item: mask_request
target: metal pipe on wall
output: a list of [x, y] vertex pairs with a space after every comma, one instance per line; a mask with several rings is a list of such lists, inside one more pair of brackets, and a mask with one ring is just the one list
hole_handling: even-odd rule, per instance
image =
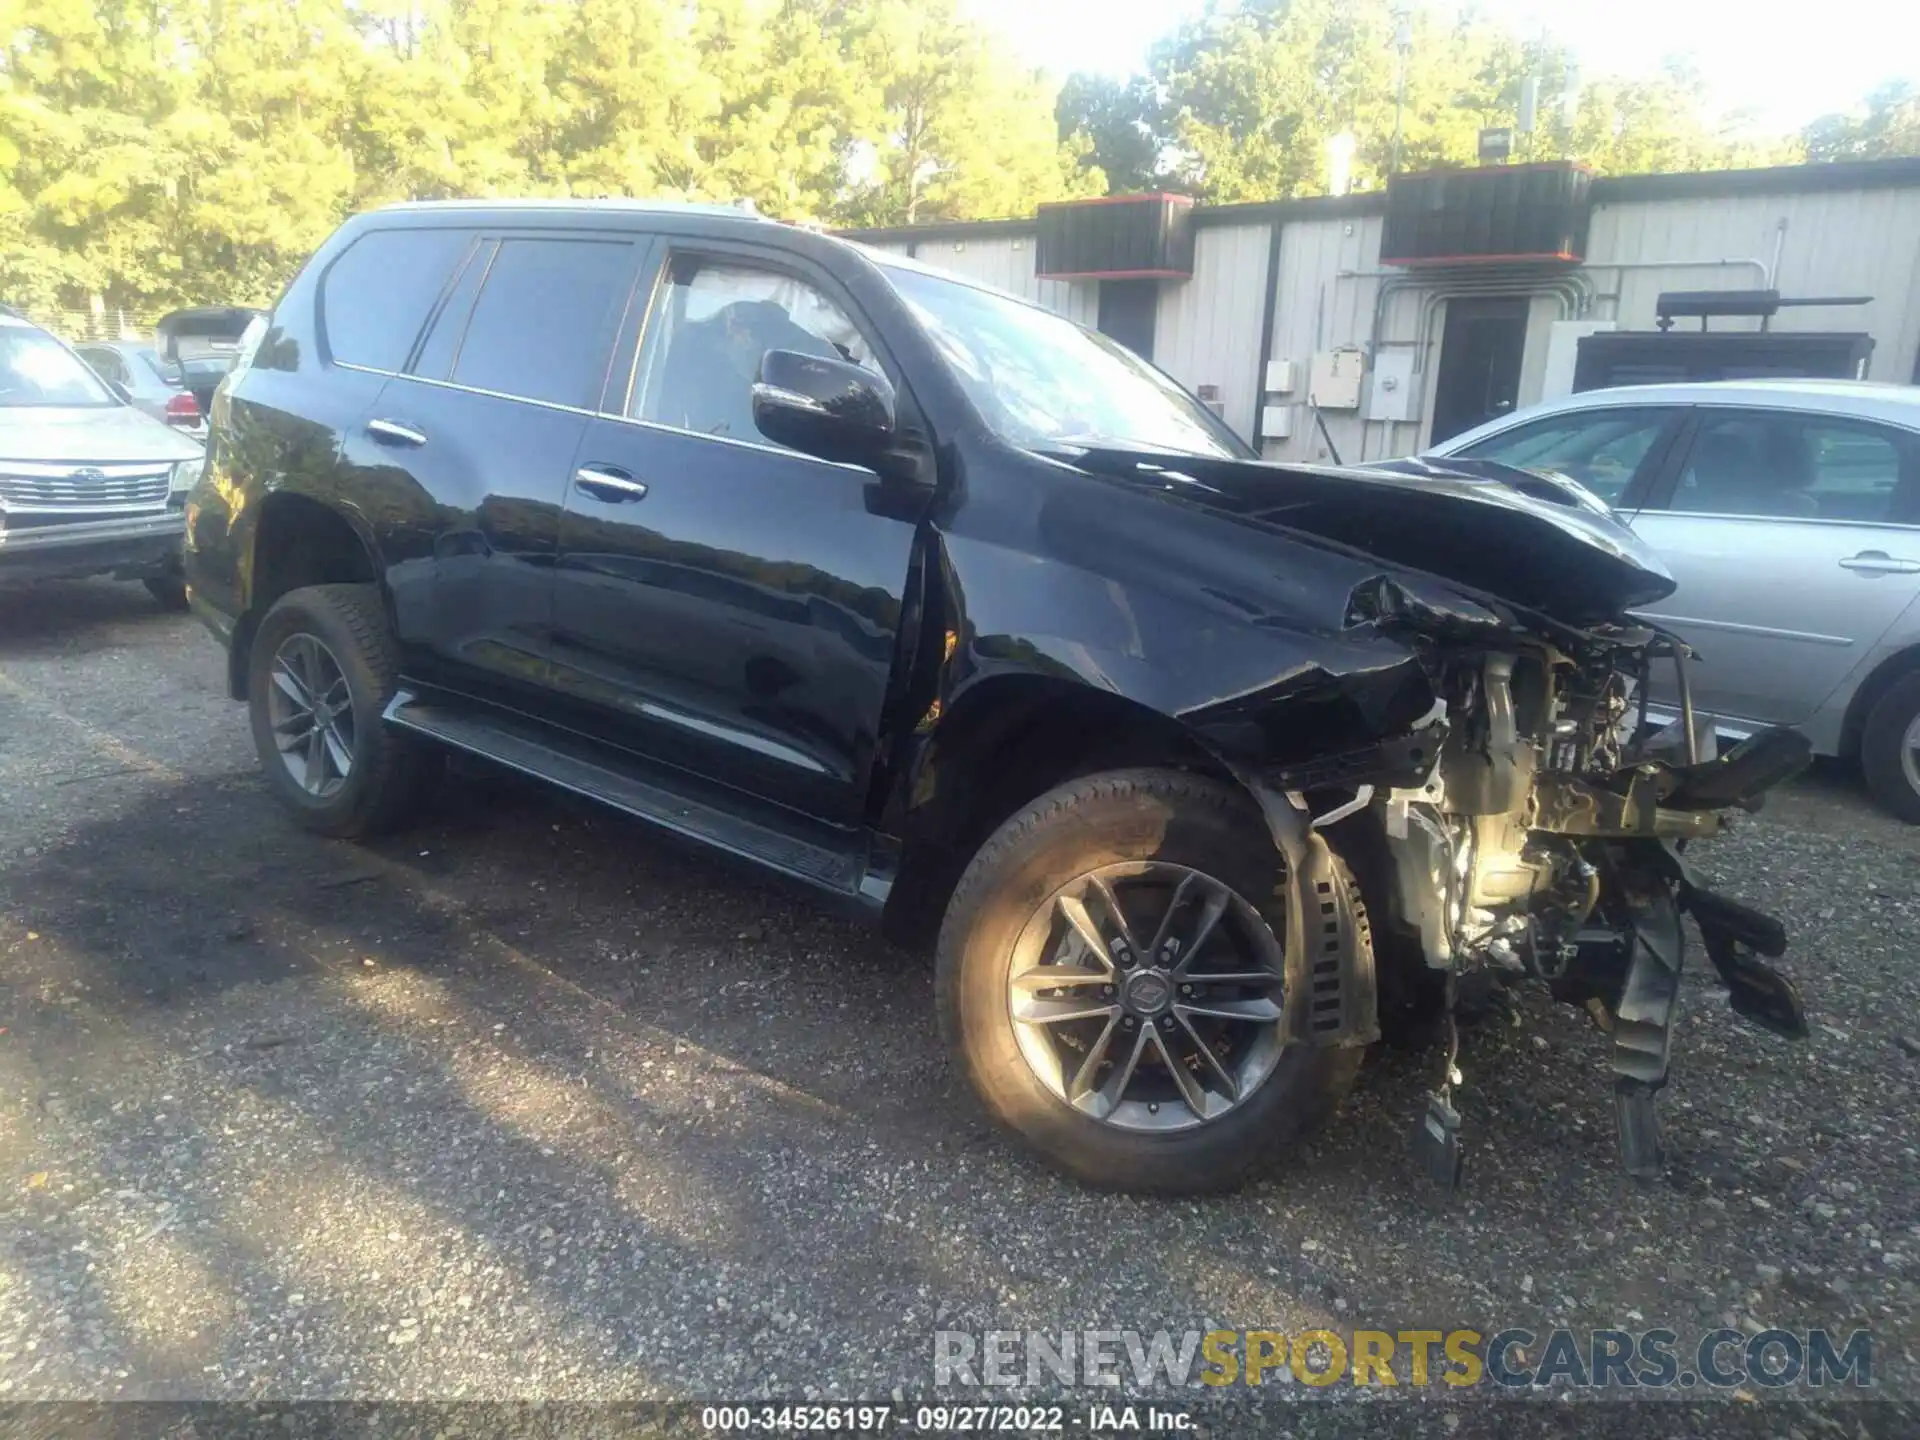
[[1266, 276], [1261, 333], [1257, 356], [1254, 390], [1254, 412], [1251, 430], [1255, 456], [1263, 455], [1266, 384], [1266, 368], [1270, 359], [1277, 312], [1277, 291], [1281, 258], [1282, 222], [1276, 219], [1270, 221], [1266, 265]]

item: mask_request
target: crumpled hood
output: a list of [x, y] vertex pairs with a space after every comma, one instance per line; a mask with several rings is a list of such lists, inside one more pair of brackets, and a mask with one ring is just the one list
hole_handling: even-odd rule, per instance
[[168, 462], [194, 458], [203, 453], [203, 446], [132, 406], [116, 404], [108, 406], [49, 407], [0, 405], [0, 466], [9, 460], [41, 463]]
[[1252, 523], [1322, 538], [1393, 564], [1427, 572], [1577, 626], [1611, 620], [1672, 594], [1677, 585], [1656, 553], [1617, 520], [1590, 509], [1544, 500], [1491, 477], [1456, 472], [1428, 462], [1419, 474], [1231, 460], [1127, 449], [1089, 450], [1072, 462], [1090, 472], [1149, 486], [1169, 497]]

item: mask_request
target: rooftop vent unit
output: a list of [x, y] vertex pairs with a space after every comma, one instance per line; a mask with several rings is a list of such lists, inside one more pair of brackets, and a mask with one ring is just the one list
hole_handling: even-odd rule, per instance
[[1036, 273], [1039, 278], [1059, 280], [1159, 280], [1191, 278], [1194, 256], [1191, 197], [1172, 194], [1146, 193], [1040, 205]]
[[1398, 174], [1389, 180], [1380, 256], [1384, 264], [1406, 266], [1470, 265], [1520, 262], [1578, 264], [1584, 259], [1589, 226], [1591, 171], [1570, 161]]

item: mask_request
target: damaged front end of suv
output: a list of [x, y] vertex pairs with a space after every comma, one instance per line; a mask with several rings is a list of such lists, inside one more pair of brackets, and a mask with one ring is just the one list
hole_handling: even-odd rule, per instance
[[[1531, 496], [1488, 476], [1431, 471], [1413, 477], [1105, 452], [1078, 457], [1081, 469], [1145, 486], [1358, 563], [1336, 633], [1395, 640], [1404, 653], [1395, 711], [1406, 717], [1409, 672], [1425, 711], [1343, 748], [1324, 744], [1275, 760], [1292, 711], [1280, 695], [1256, 690], [1184, 715], [1258, 800], [1290, 885], [1280, 1025], [1283, 1046], [1354, 1050], [1378, 1038], [1380, 1013], [1411, 995], [1444, 1022], [1444, 1068], [1413, 1133], [1423, 1166], [1450, 1188], [1461, 1173], [1457, 1013], [1469, 995], [1532, 980], [1589, 1015], [1610, 1039], [1615, 1109], [1624, 1168], [1642, 1179], [1659, 1173], [1663, 1156], [1653, 1101], [1667, 1078], [1685, 944], [1683, 917], [1691, 914], [1735, 1013], [1779, 1035], [1805, 1037], [1805, 1016], [1793, 986], [1763, 962], [1786, 949], [1780, 921], [1709, 888], [1690, 864], [1687, 846], [1721, 832], [1731, 811], [1757, 809], [1765, 792], [1807, 764], [1808, 743], [1792, 730], [1767, 730], [1720, 754], [1710, 722], [1685, 702], [1690, 651], [1682, 640], [1631, 616], [1674, 588], [1659, 561], [1603, 512]], [[1656, 733], [1645, 723], [1650, 684], [1661, 666], [1675, 674], [1683, 719]], [[1322, 678], [1328, 688], [1383, 683], [1379, 671]], [[1265, 756], [1245, 735], [1266, 725]]]

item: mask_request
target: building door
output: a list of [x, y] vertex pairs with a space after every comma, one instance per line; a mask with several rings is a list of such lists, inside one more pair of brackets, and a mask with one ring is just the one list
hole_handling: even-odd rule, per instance
[[1484, 299], [1456, 298], [1448, 300], [1435, 392], [1435, 403], [1429, 444], [1436, 444], [1512, 411], [1517, 405], [1530, 302], [1524, 297]]
[[1157, 281], [1140, 279], [1124, 280], [1103, 279], [1099, 284], [1098, 330], [1152, 363], [1159, 288]]

